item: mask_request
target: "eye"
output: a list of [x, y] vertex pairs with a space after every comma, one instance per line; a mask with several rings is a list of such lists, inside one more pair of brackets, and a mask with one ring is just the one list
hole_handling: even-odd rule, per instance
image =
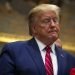
[[50, 21], [50, 19], [45, 19], [41, 21], [44, 23], [49, 23]]
[[58, 23], [59, 22], [57, 18], [53, 18], [53, 22]]

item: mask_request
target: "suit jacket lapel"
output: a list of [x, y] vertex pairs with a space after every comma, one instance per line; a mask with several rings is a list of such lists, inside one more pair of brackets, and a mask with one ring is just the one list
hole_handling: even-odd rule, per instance
[[36, 65], [38, 69], [36, 69], [40, 71], [39, 72], [40, 74], [38, 75], [46, 75], [45, 70], [44, 64], [41, 56], [39, 48], [34, 38], [30, 40], [28, 44], [30, 45], [28, 46], [32, 46], [30, 48], [32, 49], [29, 49], [29, 52], [32, 58], [35, 63], [35, 65]]
[[63, 53], [62, 49], [56, 47], [56, 52], [58, 64], [58, 75], [64, 75], [64, 74], [66, 67], [66, 62], [64, 53]]

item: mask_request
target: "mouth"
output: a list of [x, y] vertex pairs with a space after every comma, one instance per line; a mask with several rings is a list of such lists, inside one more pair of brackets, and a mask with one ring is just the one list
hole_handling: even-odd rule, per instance
[[50, 30], [49, 33], [50, 36], [58, 36], [58, 34], [57, 30]]
[[50, 30], [49, 33], [57, 33], [57, 30]]
[[50, 35], [53, 36], [57, 36], [57, 32], [51, 32]]

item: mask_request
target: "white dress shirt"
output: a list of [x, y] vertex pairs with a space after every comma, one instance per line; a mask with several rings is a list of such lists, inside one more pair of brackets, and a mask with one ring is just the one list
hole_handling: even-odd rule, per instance
[[[53, 44], [50, 46], [52, 50], [52, 52], [50, 52], [51, 60], [52, 58], [53, 69], [54, 75], [57, 75], [58, 69], [57, 57], [55, 51], [55, 44]], [[45, 64], [45, 57], [46, 53], [45, 49], [46, 45], [44, 44], [36, 38], [35, 39], [37, 43], [42, 57], [44, 64]]]

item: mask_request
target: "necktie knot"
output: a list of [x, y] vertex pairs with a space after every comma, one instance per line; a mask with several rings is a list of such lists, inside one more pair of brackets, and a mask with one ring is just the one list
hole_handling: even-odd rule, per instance
[[50, 53], [51, 51], [51, 47], [50, 46], [46, 46], [46, 48], [45, 46], [46, 52]]

